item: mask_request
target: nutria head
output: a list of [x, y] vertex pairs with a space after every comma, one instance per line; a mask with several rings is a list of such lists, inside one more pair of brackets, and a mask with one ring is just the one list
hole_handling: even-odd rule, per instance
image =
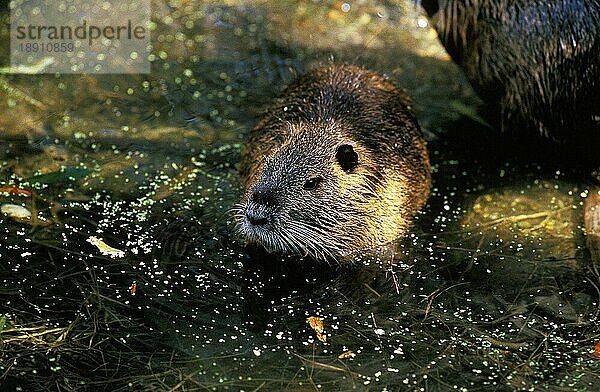
[[261, 245], [271, 253], [293, 254], [317, 259], [338, 260], [355, 252], [387, 243], [405, 234], [412, 218], [428, 197], [430, 181], [428, 160], [424, 142], [405, 95], [382, 76], [351, 65], [318, 69], [306, 75], [285, 91], [282, 97], [251, 132], [242, 152], [241, 173], [246, 191], [241, 204], [235, 209], [239, 230], [248, 242]]
[[264, 163], [247, 190], [241, 207], [238, 212], [238, 223], [242, 233], [248, 241], [260, 244], [268, 251], [274, 253], [292, 253], [319, 259], [337, 259], [356, 251], [378, 245], [404, 234], [413, 211], [408, 212], [414, 204], [404, 199], [410, 192], [400, 173], [391, 175], [379, 169], [380, 160], [367, 148], [343, 133], [342, 127], [338, 124], [298, 125], [289, 126], [290, 137], [282, 146], [264, 159]]

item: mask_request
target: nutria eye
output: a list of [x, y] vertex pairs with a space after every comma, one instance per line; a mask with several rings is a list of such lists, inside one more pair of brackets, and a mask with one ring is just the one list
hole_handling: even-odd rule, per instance
[[322, 177], [315, 177], [306, 181], [303, 187], [304, 187], [305, 190], [312, 190], [316, 189], [323, 179]]
[[336, 158], [342, 169], [346, 172], [348, 172], [358, 165], [358, 154], [354, 150], [352, 146], [347, 144], [345, 144], [338, 147], [336, 154]]

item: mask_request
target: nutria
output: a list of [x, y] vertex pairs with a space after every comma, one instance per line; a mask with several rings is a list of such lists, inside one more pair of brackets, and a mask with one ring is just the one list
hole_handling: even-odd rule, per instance
[[[558, 142], [558, 156], [568, 159], [572, 165], [598, 165], [600, 138], [600, 0], [418, 0], [429, 15], [441, 41], [454, 61], [461, 67], [479, 96], [490, 105], [497, 108], [502, 129], [532, 128], [539, 133]], [[600, 181], [594, 181], [584, 207], [585, 224], [588, 246], [595, 262], [600, 263]]]
[[420, 0], [448, 53], [463, 70], [480, 97], [490, 105], [497, 108], [501, 127], [506, 130], [519, 130], [527, 128], [560, 142], [567, 142], [573, 146], [587, 146], [592, 142], [600, 143], [600, 0]]
[[405, 234], [414, 215], [427, 199], [431, 181], [427, 150], [418, 124], [412, 111], [410, 99], [390, 81], [378, 74], [351, 64], [318, 68], [300, 77], [285, 90], [282, 95], [250, 132], [241, 157], [240, 172], [245, 194], [236, 214], [241, 233], [248, 241], [262, 246], [271, 253], [291, 254], [323, 260], [340, 260], [357, 251], [392, 243], [397, 238]]

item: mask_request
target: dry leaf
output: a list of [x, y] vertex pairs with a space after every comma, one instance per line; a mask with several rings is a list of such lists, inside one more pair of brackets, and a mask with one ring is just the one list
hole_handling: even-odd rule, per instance
[[137, 285], [136, 281], [133, 281], [129, 289], [130, 291], [130, 293], [133, 297], [136, 293], [137, 287]]
[[21, 188], [14, 186], [4, 186], [0, 187], [0, 193], [6, 193], [19, 196], [31, 196], [32, 194], [29, 190]]
[[339, 359], [343, 359], [352, 358], [356, 356], [357, 355], [353, 353], [352, 350], [348, 350], [342, 353], [338, 356]]
[[324, 333], [324, 327], [323, 322], [319, 317], [315, 316], [312, 316], [307, 319], [307, 321], [313, 330], [314, 330], [319, 341], [326, 343], [326, 336]]

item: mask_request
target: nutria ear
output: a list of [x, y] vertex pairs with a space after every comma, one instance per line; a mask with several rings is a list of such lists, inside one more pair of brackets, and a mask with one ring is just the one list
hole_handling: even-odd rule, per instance
[[347, 144], [343, 144], [338, 147], [336, 153], [336, 158], [341, 167], [345, 172], [349, 172], [358, 165], [358, 154], [354, 150], [353, 146]]

